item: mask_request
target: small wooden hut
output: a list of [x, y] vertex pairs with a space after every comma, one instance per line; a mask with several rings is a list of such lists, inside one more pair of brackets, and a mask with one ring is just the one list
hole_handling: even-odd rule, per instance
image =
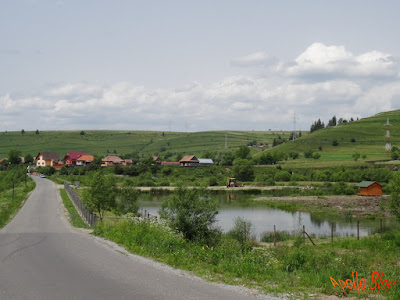
[[382, 185], [375, 181], [363, 181], [356, 185], [356, 186], [360, 187], [360, 191], [359, 195], [364, 196], [381, 196], [382, 194]]

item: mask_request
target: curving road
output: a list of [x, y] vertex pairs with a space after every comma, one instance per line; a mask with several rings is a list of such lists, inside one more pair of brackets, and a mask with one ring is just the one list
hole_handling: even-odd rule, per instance
[[[35, 177], [36, 187], [24, 206], [12, 221], [0, 231], [0, 299], [189, 299], [255, 299], [256, 296], [250, 295], [248, 290], [222, 285], [211, 284], [190, 276], [185, 273], [133, 255], [127, 255], [114, 244], [81, 232], [71, 227], [65, 219], [63, 207], [55, 184], [48, 180]], [[275, 299], [271, 297], [258, 295], [257, 298]]]

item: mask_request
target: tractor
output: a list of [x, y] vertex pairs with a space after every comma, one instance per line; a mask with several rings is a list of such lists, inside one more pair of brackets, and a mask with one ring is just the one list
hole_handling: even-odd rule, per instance
[[237, 178], [227, 178], [227, 182], [226, 184], [227, 188], [232, 187], [236, 187], [243, 186], [235, 179]]

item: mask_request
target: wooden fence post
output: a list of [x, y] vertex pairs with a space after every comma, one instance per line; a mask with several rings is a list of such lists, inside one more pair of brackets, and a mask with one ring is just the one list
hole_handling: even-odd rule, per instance
[[331, 224], [331, 242], [333, 245], [333, 221]]
[[359, 240], [359, 221], [357, 221], [357, 240]]
[[303, 225], [303, 242], [305, 245], [305, 225]]
[[276, 225], [274, 225], [274, 247], [276, 247]]

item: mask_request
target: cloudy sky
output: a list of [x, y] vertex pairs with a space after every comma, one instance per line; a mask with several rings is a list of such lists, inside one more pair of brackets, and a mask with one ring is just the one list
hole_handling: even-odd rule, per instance
[[180, 131], [227, 130], [292, 130], [295, 114], [297, 129], [308, 130], [312, 122], [319, 118], [326, 122], [334, 115], [346, 118], [367, 117], [379, 112], [400, 108], [400, 17], [400, 1], [337, 0], [333, 1], [266, 1], [205, 0], [201, 1], [65, 0], [0, 0], [0, 131], [24, 130], [109, 129]]

